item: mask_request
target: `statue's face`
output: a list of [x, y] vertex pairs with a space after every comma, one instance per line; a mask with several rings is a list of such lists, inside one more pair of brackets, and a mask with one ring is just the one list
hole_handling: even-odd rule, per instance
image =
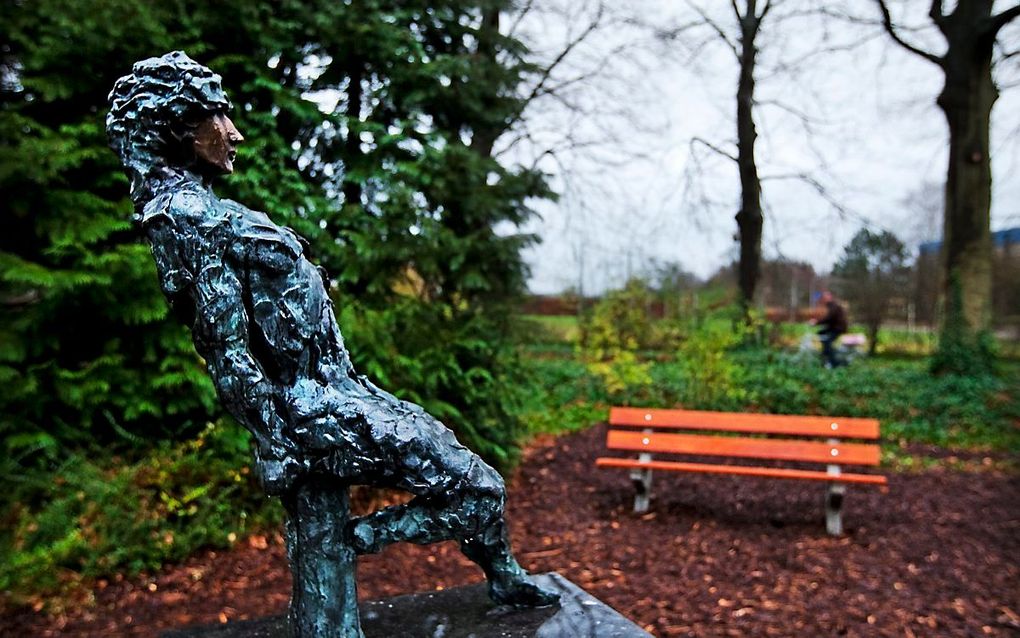
[[204, 169], [215, 174], [228, 174], [233, 172], [233, 162], [236, 157], [236, 148], [244, 139], [228, 116], [222, 113], [216, 113], [200, 123], [195, 129], [193, 146], [195, 154]]

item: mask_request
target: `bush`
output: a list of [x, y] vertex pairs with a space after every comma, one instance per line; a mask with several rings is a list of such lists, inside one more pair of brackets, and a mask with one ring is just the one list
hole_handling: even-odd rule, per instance
[[380, 386], [401, 398], [418, 404], [455, 431], [461, 441], [501, 471], [507, 472], [517, 460], [522, 427], [517, 416], [521, 396], [520, 365], [516, 349], [503, 329], [482, 314], [458, 314], [438, 303], [425, 303], [409, 297], [398, 300], [384, 310], [374, 310], [349, 300], [339, 304], [341, 325], [356, 368]]
[[49, 486], [39, 481], [20, 485], [18, 500], [3, 513], [4, 529], [0, 542], [6, 559], [0, 565], [0, 591], [5, 592], [7, 603], [22, 604], [51, 593], [70, 590], [84, 578], [157, 569], [166, 562], [180, 561], [202, 547], [224, 547], [243, 535], [279, 522], [282, 512], [277, 501], [266, 498], [250, 472], [249, 434], [235, 424], [227, 422], [209, 426], [196, 439], [173, 446], [164, 444], [139, 461], [123, 465], [116, 457], [98, 460], [82, 456], [70, 458]]
[[693, 328], [678, 349], [677, 359], [683, 380], [683, 388], [678, 402], [688, 409], [740, 409], [750, 394], [743, 384], [746, 373], [739, 359], [733, 357], [731, 351], [745, 340], [745, 331], [735, 328], [733, 323], [723, 319], [710, 319]]
[[601, 381], [611, 399], [617, 402], [629, 403], [639, 398], [651, 386], [650, 363], [639, 360], [638, 351], [650, 345], [653, 328], [647, 309], [651, 301], [651, 293], [641, 281], [630, 281], [624, 289], [609, 292], [595, 305], [589, 318], [583, 324], [580, 351], [589, 373]]

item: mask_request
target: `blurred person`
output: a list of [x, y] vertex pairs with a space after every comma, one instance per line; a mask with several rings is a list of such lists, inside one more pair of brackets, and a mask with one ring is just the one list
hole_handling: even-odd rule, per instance
[[833, 368], [845, 364], [836, 356], [835, 343], [840, 337], [847, 332], [848, 324], [847, 315], [843, 306], [838, 303], [830, 291], [824, 290], [819, 299], [819, 303], [825, 306], [826, 312], [822, 319], [811, 322], [819, 328], [818, 335], [822, 345], [822, 355], [824, 364], [828, 368]]

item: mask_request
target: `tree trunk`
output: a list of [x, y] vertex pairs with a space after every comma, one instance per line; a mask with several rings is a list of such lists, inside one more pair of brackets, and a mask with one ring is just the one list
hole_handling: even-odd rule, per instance
[[753, 117], [754, 89], [754, 73], [756, 54], [755, 40], [760, 22], [755, 13], [755, 2], [751, 0], [747, 5], [747, 14], [738, 17], [741, 29], [740, 68], [736, 103], [737, 109], [737, 125], [738, 165], [741, 187], [741, 207], [736, 216], [740, 246], [738, 277], [741, 304], [746, 316], [753, 303], [755, 290], [760, 277], [761, 243], [763, 220], [761, 201], [761, 187], [754, 154], [754, 148], [757, 136]]
[[[482, 9], [481, 22], [481, 27], [478, 32], [477, 54], [481, 63], [487, 68], [493, 68], [497, 62], [497, 41], [499, 34], [501, 13], [498, 7], [486, 6]], [[495, 142], [504, 131], [504, 127], [495, 125], [487, 126], [476, 125], [474, 129], [470, 147], [483, 157], [491, 157]]]
[[[949, 46], [944, 59], [945, 85], [937, 101], [948, 121], [950, 147], [946, 191], [943, 251], [945, 312], [943, 322], [943, 335], [948, 324], [957, 323], [968, 334], [972, 335], [988, 328], [991, 316], [991, 235], [990, 230], [991, 170], [989, 152], [990, 113], [998, 94], [992, 78], [991, 64], [995, 32], [985, 33], [978, 26], [990, 15], [991, 3], [985, 0], [962, 1], [952, 16], [946, 18], [944, 30]], [[960, 294], [958, 302], [948, 288], [959, 284]]]
[[342, 191], [344, 195], [344, 207], [361, 207], [361, 199], [363, 190], [362, 183], [365, 177], [357, 174], [357, 169], [360, 168], [362, 156], [360, 134], [360, 117], [363, 98], [363, 88], [362, 84], [365, 71], [364, 66], [359, 60], [353, 59], [347, 72], [348, 83], [347, 98], [345, 113], [348, 130], [344, 143], [344, 156], [345, 172], [342, 185]]
[[867, 326], [868, 352], [869, 356], [873, 356], [876, 354], [879, 336], [880, 324], [870, 324]]

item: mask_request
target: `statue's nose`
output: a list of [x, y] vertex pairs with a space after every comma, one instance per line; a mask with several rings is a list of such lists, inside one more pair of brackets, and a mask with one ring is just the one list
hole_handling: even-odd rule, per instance
[[232, 121], [229, 117], [224, 116], [227, 131], [227, 137], [229, 141], [235, 144], [239, 144], [243, 142], [245, 138], [243, 136], [238, 130]]

